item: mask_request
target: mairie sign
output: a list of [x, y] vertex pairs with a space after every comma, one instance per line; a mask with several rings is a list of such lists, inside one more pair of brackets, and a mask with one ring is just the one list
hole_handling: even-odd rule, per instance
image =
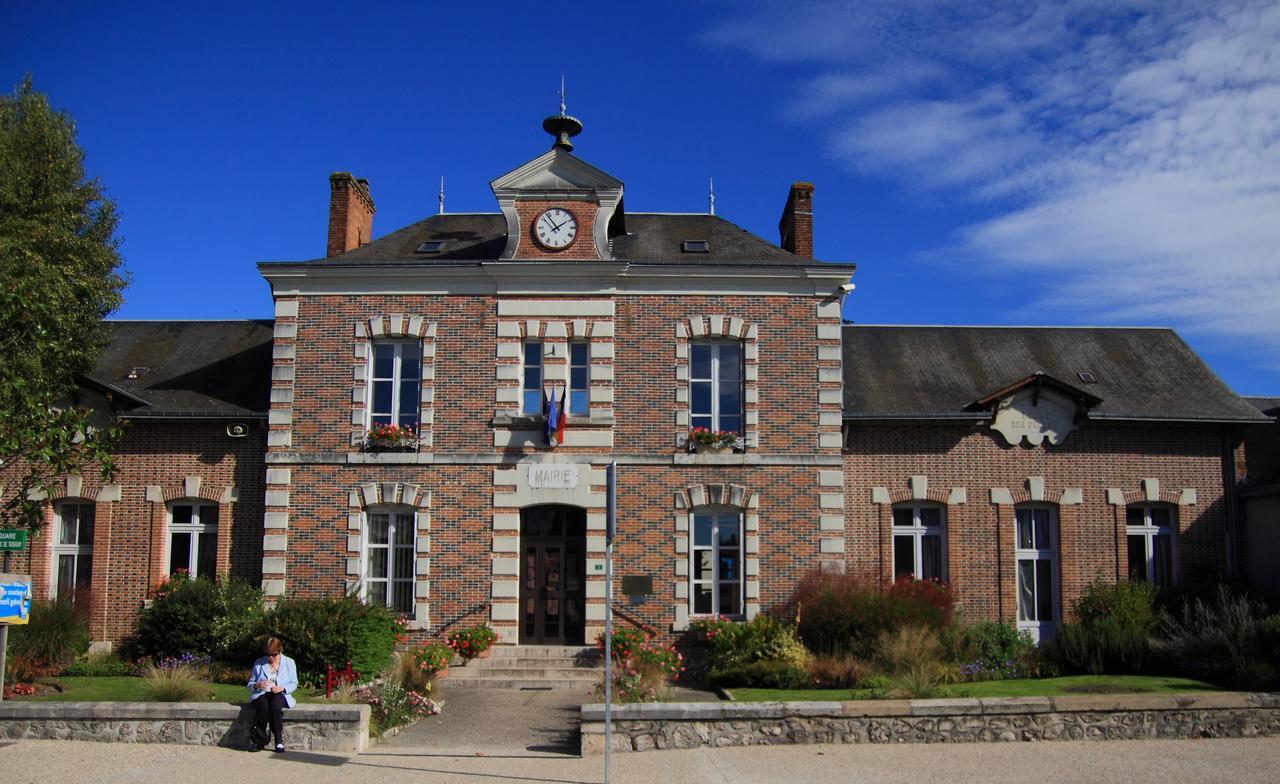
[[30, 577], [25, 575], [0, 574], [0, 624], [27, 624], [31, 602], [31, 594]]
[[27, 537], [27, 531], [18, 529], [2, 529], [0, 532], [0, 551], [20, 551], [26, 549]]

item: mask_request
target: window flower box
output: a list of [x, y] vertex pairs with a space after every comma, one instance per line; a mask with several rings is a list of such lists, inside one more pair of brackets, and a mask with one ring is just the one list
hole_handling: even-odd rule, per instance
[[418, 436], [412, 427], [387, 424], [374, 424], [367, 431], [361, 445], [362, 450], [368, 452], [411, 452], [416, 450], [418, 445]]
[[686, 444], [689, 451], [699, 454], [729, 454], [743, 448], [741, 437], [738, 433], [731, 431], [710, 430], [702, 427], [695, 427], [690, 430], [687, 437]]

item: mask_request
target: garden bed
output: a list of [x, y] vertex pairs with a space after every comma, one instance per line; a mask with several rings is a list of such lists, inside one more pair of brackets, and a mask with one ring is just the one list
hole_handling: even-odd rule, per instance
[[[1185, 678], [1157, 676], [1098, 676], [1085, 675], [1038, 679], [1016, 679], [973, 682], [940, 687], [939, 698], [1051, 697], [1078, 694], [1192, 694], [1221, 690], [1212, 684]], [[799, 690], [748, 688], [723, 689], [733, 701], [742, 702], [841, 701], [882, 699], [890, 695], [867, 689], [809, 689]]]
[[[9, 698], [19, 702], [40, 701], [93, 702], [150, 702], [145, 678], [133, 676], [59, 676], [42, 679], [36, 683], [38, 691], [35, 695]], [[231, 702], [244, 701], [248, 697], [245, 685], [209, 683], [204, 685], [209, 693], [204, 702]]]

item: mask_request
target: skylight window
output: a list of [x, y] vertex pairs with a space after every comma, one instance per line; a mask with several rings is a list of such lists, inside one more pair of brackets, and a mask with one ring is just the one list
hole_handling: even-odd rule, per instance
[[144, 366], [137, 366], [130, 369], [126, 377], [128, 379], [134, 380], [142, 378], [149, 370], [149, 368]]
[[1098, 383], [1096, 377], [1091, 372], [1079, 372], [1077, 375], [1083, 383], [1092, 384]]
[[437, 253], [441, 251], [444, 245], [444, 241], [425, 241], [418, 244], [415, 253]]
[[709, 253], [709, 241], [705, 240], [686, 240], [682, 242], [682, 251], [686, 253]]

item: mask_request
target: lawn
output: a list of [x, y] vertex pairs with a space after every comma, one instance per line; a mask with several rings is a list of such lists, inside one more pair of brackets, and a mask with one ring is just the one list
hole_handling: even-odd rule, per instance
[[[1041, 679], [1025, 679], [975, 682], [942, 687], [937, 697], [960, 698], [1043, 696], [1055, 696], [1075, 694], [1151, 693], [1162, 694], [1192, 693], [1202, 691], [1222, 691], [1218, 686], [1190, 679], [1159, 676], [1101, 676], [1084, 675]], [[803, 701], [839, 701], [883, 698], [884, 694], [862, 689], [798, 690], [735, 688], [730, 690], [735, 700], [748, 702]]]
[[[63, 676], [43, 680], [42, 683], [58, 684], [63, 690], [45, 689], [32, 697], [18, 697], [14, 700], [41, 701], [94, 701], [117, 702], [145, 702], [149, 700], [144, 688], [144, 679], [140, 677], [126, 676], [75, 677]], [[244, 685], [216, 684], [206, 684], [211, 694], [209, 701], [222, 702], [242, 702], [249, 696]]]

